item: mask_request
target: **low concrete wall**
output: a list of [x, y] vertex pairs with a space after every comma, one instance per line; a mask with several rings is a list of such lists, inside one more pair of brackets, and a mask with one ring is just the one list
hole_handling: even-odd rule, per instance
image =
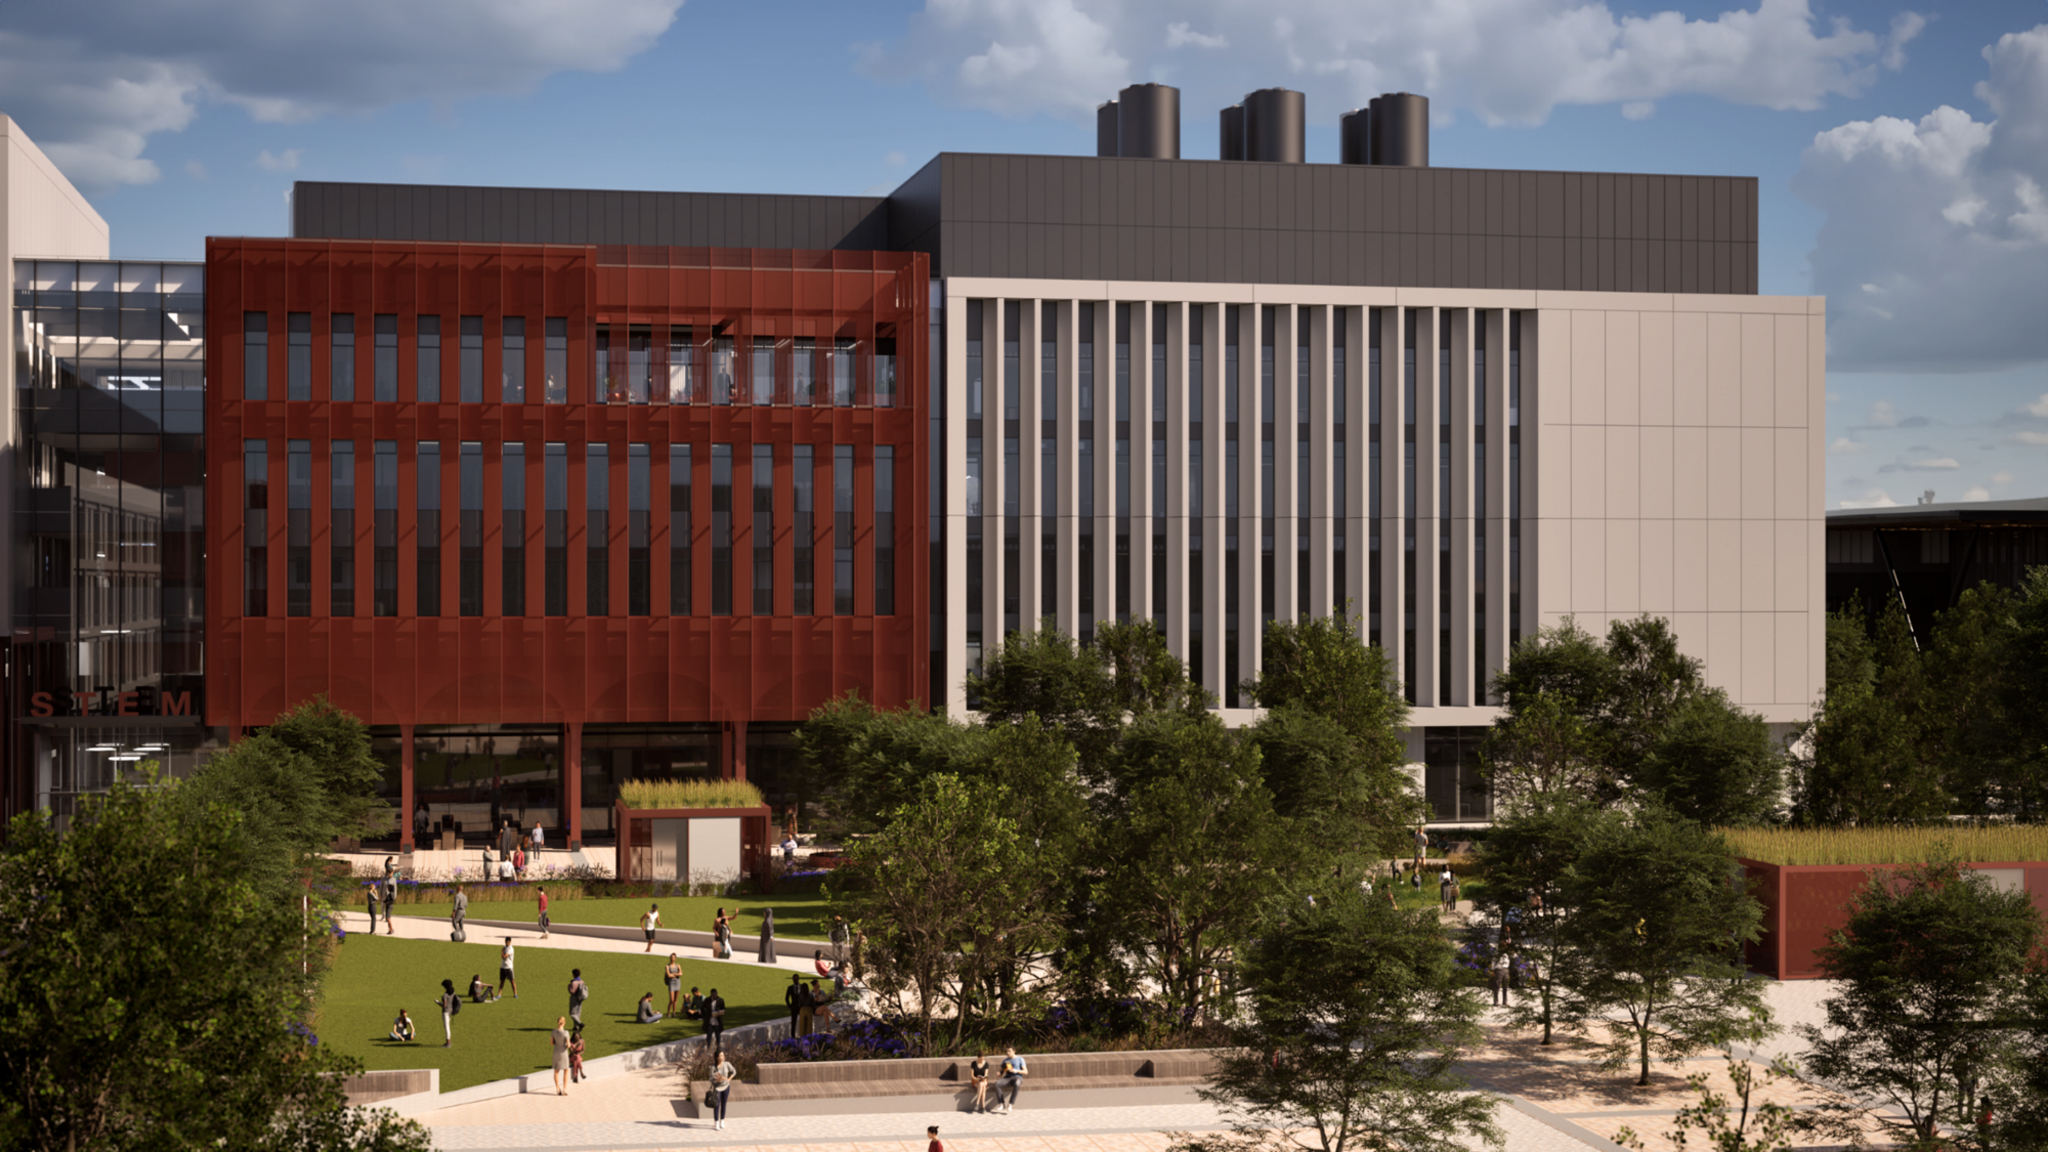
[[[949, 1111], [972, 1111], [975, 1100], [967, 1059], [944, 1057], [915, 1059], [800, 1062], [757, 1065], [755, 1081], [738, 1083], [732, 1090], [729, 1106], [750, 1115], [804, 1115]], [[1100, 1107], [1192, 1101], [1214, 1069], [1212, 1049], [1027, 1055], [1030, 1068], [1016, 1106], [1045, 1108]], [[696, 1081], [683, 1108], [702, 1111], [707, 1083]], [[991, 1072], [1000, 1067], [1000, 1057], [991, 1058]], [[991, 1104], [996, 1092], [992, 1082], [989, 1091]]]

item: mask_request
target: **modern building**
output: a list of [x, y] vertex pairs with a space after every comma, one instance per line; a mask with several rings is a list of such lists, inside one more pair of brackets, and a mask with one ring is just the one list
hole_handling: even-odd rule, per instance
[[1226, 161], [1179, 160], [1178, 92], [1147, 84], [1104, 106], [1095, 158], [941, 153], [885, 198], [299, 183], [289, 240], [210, 239], [207, 252], [206, 439], [204, 738], [256, 726], [321, 691], [375, 725], [394, 801], [431, 818], [474, 818], [485, 798], [578, 836], [606, 834], [594, 813], [628, 776], [726, 772], [786, 794], [789, 734], [811, 707], [841, 693], [971, 712], [962, 679], [1006, 631], [1052, 624], [1086, 639], [1100, 621], [1153, 618], [1233, 723], [1256, 715], [1234, 685], [1256, 672], [1263, 623], [1349, 606], [1399, 670], [1415, 708], [1410, 750], [1439, 820], [1486, 818], [1474, 753], [1494, 709], [1485, 686], [1516, 640], [1569, 615], [1592, 629], [1645, 612], [1668, 616], [1711, 680], [1775, 724], [1804, 719], [1821, 678], [1824, 313], [1820, 299], [1757, 295], [1756, 183], [1752, 178], [1429, 169], [1426, 103], [1401, 93], [1346, 117], [1343, 163], [1305, 163], [1299, 94], [1266, 89], [1218, 118]]
[[1938, 503], [1930, 490], [1917, 504], [1885, 508], [1835, 509], [1826, 514], [1827, 605], [1833, 612], [1854, 601], [1868, 612], [1891, 600], [1903, 607], [1917, 643], [1924, 645], [1932, 634], [1938, 613], [1954, 606], [1964, 591], [1984, 583], [2017, 589], [2029, 568], [2048, 564], [2048, 498]]

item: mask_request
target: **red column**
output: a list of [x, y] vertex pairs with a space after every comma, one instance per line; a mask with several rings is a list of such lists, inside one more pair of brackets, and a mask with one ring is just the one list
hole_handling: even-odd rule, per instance
[[415, 808], [415, 764], [413, 742], [414, 725], [400, 724], [401, 753], [401, 810], [399, 815], [401, 852], [408, 852], [414, 849], [413, 813]]
[[733, 721], [731, 728], [731, 738], [733, 747], [732, 762], [729, 778], [743, 783], [747, 778], [746, 755], [746, 736], [747, 722], [743, 720]]
[[567, 803], [568, 847], [572, 852], [581, 848], [581, 807], [580, 798], [581, 722], [565, 723], [562, 742], [564, 765], [563, 777]]

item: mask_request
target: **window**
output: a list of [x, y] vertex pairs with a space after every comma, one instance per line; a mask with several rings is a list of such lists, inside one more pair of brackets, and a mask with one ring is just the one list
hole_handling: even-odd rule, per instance
[[894, 495], [893, 446], [881, 445], [875, 448], [874, 478], [875, 492], [874, 566], [875, 598], [874, 611], [876, 615], [893, 615], [895, 608]]
[[609, 483], [608, 446], [602, 443], [589, 443], [586, 447], [586, 613], [590, 616], [609, 616]]
[[874, 370], [873, 404], [877, 407], [894, 407], [896, 398], [896, 378], [897, 366], [896, 341], [894, 337], [877, 337]]
[[692, 608], [691, 538], [692, 534], [692, 456], [689, 444], [670, 445], [669, 454], [670, 471], [669, 480], [670, 614], [680, 616], [691, 615]]
[[459, 461], [459, 612], [462, 617], [480, 617], [484, 614], [483, 481], [482, 443], [478, 442], [461, 442]]
[[398, 359], [398, 341], [397, 316], [393, 314], [374, 315], [373, 386], [373, 398], [377, 401], [395, 401], [397, 397]]
[[759, 444], [753, 446], [751, 479], [752, 493], [752, 566], [753, 612], [758, 615], [773, 615], [773, 552], [774, 530], [773, 473], [773, 450], [771, 445]]
[[544, 401], [549, 404], [566, 404], [568, 391], [567, 350], [567, 319], [563, 317], [550, 317], [545, 319], [544, 370], [546, 374]]
[[506, 443], [502, 445], [501, 486], [502, 510], [501, 547], [501, 580], [502, 616], [513, 617], [525, 615], [525, 484], [525, 445], [521, 443]]
[[772, 336], [752, 336], [752, 349], [750, 371], [753, 405], [768, 405], [774, 402], [776, 390], [775, 367], [775, 341]]
[[287, 400], [311, 400], [311, 314], [294, 312], [288, 315]]
[[651, 557], [650, 552], [650, 452], [648, 444], [636, 443], [628, 445], [628, 612], [629, 616], [644, 617], [650, 614]]
[[793, 385], [792, 402], [798, 406], [812, 406], [815, 402], [816, 370], [816, 340], [811, 337], [797, 337], [793, 343]]
[[732, 479], [731, 444], [713, 444], [712, 448], [711, 481], [712, 615], [727, 616], [732, 615]]
[[543, 476], [544, 515], [544, 614], [551, 617], [568, 616], [567, 473], [566, 443], [549, 442], [544, 445]]
[[503, 321], [501, 363], [502, 401], [509, 404], [524, 403], [526, 374], [525, 351], [525, 322], [523, 317], [506, 317]]
[[248, 400], [267, 400], [267, 314], [260, 312], [246, 312], [244, 319], [244, 397]]
[[651, 326], [642, 324], [629, 325], [625, 364], [626, 374], [626, 398], [631, 404], [642, 405], [649, 403], [652, 384], [652, 347]]
[[441, 318], [437, 316], [419, 316], [417, 322], [417, 345], [416, 360], [417, 366], [416, 399], [422, 403], [436, 403], [440, 401], [441, 363]]
[[712, 352], [712, 404], [720, 406], [730, 406], [734, 401], [734, 338], [729, 336], [714, 336]]
[[853, 448], [849, 445], [835, 445], [833, 474], [834, 494], [834, 610], [836, 615], [851, 615], [854, 610], [854, 535]]
[[466, 403], [477, 403], [483, 401], [483, 324], [481, 316], [461, 316], [460, 321], [459, 350], [459, 400]]
[[793, 589], [794, 594], [793, 615], [814, 615], [815, 563], [814, 447], [799, 443], [793, 447], [794, 516], [793, 535], [794, 554]]
[[857, 341], [849, 337], [835, 338], [832, 361], [832, 390], [834, 406], [851, 406], [855, 401], [855, 359], [858, 347]]
[[694, 402], [697, 398], [693, 391], [694, 349], [692, 343], [692, 329], [688, 326], [674, 326], [669, 329], [667, 370], [668, 376], [667, 393], [670, 404], [685, 404]]
[[335, 617], [351, 617], [355, 615], [354, 590], [354, 564], [355, 454], [353, 441], [337, 440], [331, 442], [331, 574], [330, 581], [331, 593], [330, 614]]
[[417, 500], [418, 516], [416, 533], [417, 617], [441, 616], [441, 541], [440, 537], [441, 477], [441, 454], [439, 442], [424, 441], [417, 444]]
[[380, 617], [396, 617], [398, 606], [398, 473], [395, 441], [381, 440], [373, 442], [373, 614]]
[[244, 531], [245, 617], [262, 617], [268, 614], [267, 589], [267, 503], [268, 483], [266, 442], [259, 439], [245, 440], [243, 465], [245, 494]]
[[286, 567], [287, 589], [287, 616], [310, 617], [312, 580], [311, 531], [311, 469], [310, 440], [287, 440], [287, 548]]
[[335, 314], [330, 317], [330, 398], [337, 402], [349, 402], [354, 400], [355, 350], [355, 316], [351, 314]]

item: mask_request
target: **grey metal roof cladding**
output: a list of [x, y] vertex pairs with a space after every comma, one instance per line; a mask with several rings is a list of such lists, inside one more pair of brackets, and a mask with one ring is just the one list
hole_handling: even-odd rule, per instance
[[886, 198], [492, 188], [299, 182], [293, 197], [293, 236], [332, 239], [918, 250], [931, 254], [934, 276], [1756, 294], [1758, 181], [1752, 177], [1614, 174], [1064, 156], [941, 153]]

